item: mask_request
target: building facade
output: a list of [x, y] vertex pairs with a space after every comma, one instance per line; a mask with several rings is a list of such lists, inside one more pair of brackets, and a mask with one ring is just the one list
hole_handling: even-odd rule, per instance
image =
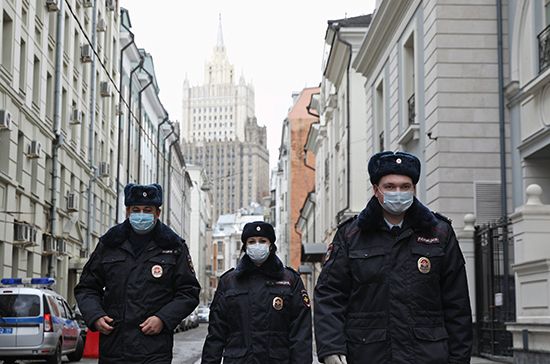
[[212, 199], [213, 212], [212, 216], [215, 222], [220, 215], [230, 213], [253, 202], [264, 203], [264, 197], [269, 195], [269, 154], [267, 147], [266, 126], [258, 126], [255, 115], [253, 86], [245, 82], [244, 76], [240, 77], [239, 82], [235, 83], [234, 69], [227, 57], [220, 20], [218, 39], [211, 62], [206, 62], [204, 84], [200, 86], [190, 86], [188, 79], [183, 82], [182, 148], [189, 163], [204, 166], [208, 177], [212, 184]]
[[315, 189], [315, 158], [313, 154], [307, 155], [304, 147], [311, 124], [318, 121], [318, 116], [315, 110], [309, 108], [312, 96], [319, 92], [319, 87], [305, 88], [301, 92], [293, 94], [293, 104], [283, 124], [278, 163], [279, 168], [278, 179], [278, 191], [276, 204], [280, 213], [281, 219], [277, 221], [276, 228], [277, 239], [285, 249], [280, 249], [279, 255], [284, 264], [292, 266], [294, 269], [298, 269], [301, 259], [302, 244], [301, 240], [303, 236], [297, 227], [303, 202], [309, 193]]
[[111, 93], [118, 79], [119, 16], [114, 5], [101, 3], [96, 7], [86, 7], [79, 1], [60, 2], [49, 5], [41, 1], [1, 1], [0, 5], [3, 16], [2, 20], [0, 122], [0, 221], [0, 264], [3, 277], [28, 277], [47, 276], [56, 278], [56, 290], [71, 300], [77, 274], [69, 260], [87, 256], [88, 249], [115, 221], [115, 186], [113, 177], [105, 168], [104, 162], [111, 162], [116, 148], [115, 102]]

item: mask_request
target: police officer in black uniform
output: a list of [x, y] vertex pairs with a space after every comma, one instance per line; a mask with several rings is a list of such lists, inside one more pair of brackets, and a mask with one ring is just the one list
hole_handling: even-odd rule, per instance
[[210, 310], [208, 334], [203, 348], [202, 364], [219, 364], [223, 358], [223, 364], [307, 364], [312, 362], [312, 335], [310, 301], [299, 274], [291, 268], [285, 268], [275, 253], [275, 234], [272, 225], [260, 221], [245, 224], [241, 238], [243, 245], [242, 250], [246, 252], [236, 268], [228, 271], [220, 279]]
[[369, 162], [368, 169], [375, 195], [357, 218], [351, 218], [341, 224], [325, 258], [325, 263], [315, 290], [315, 328], [318, 356], [325, 364], [394, 363], [427, 363], [431, 364], [470, 363], [473, 335], [470, 305], [464, 259], [449, 219], [437, 213], [432, 213], [413, 195], [420, 175], [420, 163], [417, 157], [408, 153], [386, 151], [374, 155]]
[[128, 219], [112, 228], [102, 237], [83, 270], [80, 281], [73, 291], [89, 330], [100, 332], [99, 351], [99, 364], [171, 363], [174, 327], [193, 311], [199, 301], [200, 286], [195, 276], [191, 258], [184, 240], [159, 220], [160, 210], [163, 200], [162, 188], [159, 184], [145, 185], [128, 184], [125, 188], [125, 202]]

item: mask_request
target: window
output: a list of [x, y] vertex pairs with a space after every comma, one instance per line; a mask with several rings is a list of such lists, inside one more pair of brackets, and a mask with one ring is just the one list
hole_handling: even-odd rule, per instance
[[32, 100], [33, 102], [36, 106], [40, 106], [40, 82], [41, 78], [40, 71], [40, 61], [38, 57], [34, 56], [33, 77], [33, 96]]
[[2, 64], [7, 70], [8, 72], [12, 73], [12, 46], [14, 37], [13, 34], [13, 20], [4, 10], [3, 14], [2, 29], [2, 59], [1, 57]]
[[407, 103], [405, 108], [408, 122], [409, 125], [416, 122], [415, 88], [416, 84], [415, 75], [415, 49], [414, 45], [415, 41], [414, 32], [409, 35], [409, 36], [405, 42], [403, 48], [403, 69], [404, 95], [403, 93], [404, 101]]
[[22, 92], [26, 92], [26, 49], [27, 49], [25, 40], [23, 38], [21, 39], [20, 50], [19, 75], [19, 88]]
[[384, 144], [384, 109], [385, 105], [384, 98], [384, 90], [383, 79], [376, 88], [375, 93], [375, 126], [374, 130], [376, 138], [376, 152], [385, 151]]

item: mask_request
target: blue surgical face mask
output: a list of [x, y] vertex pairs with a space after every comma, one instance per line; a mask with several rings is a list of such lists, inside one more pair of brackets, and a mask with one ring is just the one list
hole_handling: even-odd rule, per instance
[[400, 215], [404, 213], [412, 204], [414, 199], [414, 195], [413, 191], [390, 191], [383, 193], [379, 190], [383, 197], [383, 203], [380, 204], [387, 212], [393, 215]]
[[150, 232], [154, 228], [155, 224], [154, 213], [131, 213], [129, 219], [132, 227], [136, 233], [141, 234], [146, 234]]
[[246, 253], [255, 264], [259, 265], [266, 261], [269, 256], [270, 252], [269, 248], [271, 244], [254, 243], [256, 244], [247, 245], [246, 249]]

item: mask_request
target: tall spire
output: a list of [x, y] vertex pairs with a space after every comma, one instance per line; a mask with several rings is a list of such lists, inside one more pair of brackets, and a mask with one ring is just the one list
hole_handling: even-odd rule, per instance
[[223, 34], [222, 30], [221, 13], [219, 15], [219, 25], [217, 43], [217, 47], [224, 47]]

